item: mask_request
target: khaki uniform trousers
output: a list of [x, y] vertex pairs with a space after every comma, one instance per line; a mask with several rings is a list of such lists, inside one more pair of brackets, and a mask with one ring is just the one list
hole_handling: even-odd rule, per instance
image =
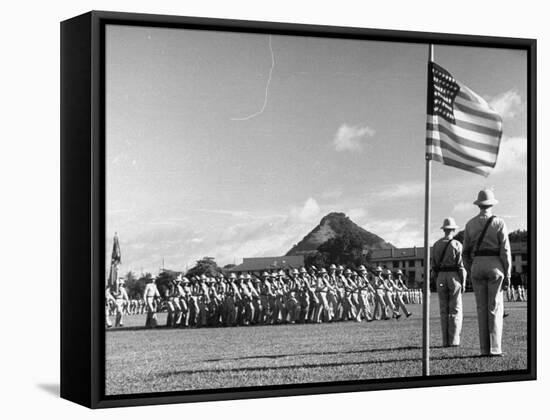
[[115, 326], [123, 326], [124, 305], [127, 302], [123, 299], [119, 299], [117, 298], [115, 302], [116, 307]]
[[496, 354], [501, 354], [502, 350], [501, 346], [503, 323], [503, 315], [504, 311], [502, 287], [504, 278], [504, 271], [500, 258], [495, 256], [481, 256], [474, 258], [471, 270], [472, 282], [476, 300], [479, 331], [480, 350], [483, 355]]
[[460, 338], [462, 327], [463, 317], [462, 294], [462, 289], [458, 272], [439, 272], [437, 279], [437, 290], [439, 298], [439, 303], [441, 323], [442, 339], [442, 344], [444, 347], [460, 345]]
[[147, 297], [146, 300], [147, 313], [146, 322], [145, 326], [149, 328], [153, 328], [157, 327], [157, 319], [156, 312], [155, 301], [154, 297]]
[[375, 298], [375, 305], [373, 314], [373, 318], [379, 320], [384, 319], [388, 319], [389, 317], [387, 312], [387, 308], [385, 298], [385, 290], [378, 288], [374, 296]]

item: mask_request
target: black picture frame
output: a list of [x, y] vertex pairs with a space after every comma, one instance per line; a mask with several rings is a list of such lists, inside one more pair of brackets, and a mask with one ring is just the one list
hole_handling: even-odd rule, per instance
[[[61, 397], [91, 408], [99, 408], [204, 401], [391, 389], [530, 380], [536, 378], [536, 39], [525, 39], [387, 30], [232, 20], [98, 11], [93, 11], [61, 22]], [[106, 396], [104, 391], [105, 375], [105, 349], [103, 295], [105, 256], [105, 61], [105, 28], [107, 24], [210, 30], [352, 39], [516, 49], [527, 52], [528, 170], [528, 190], [529, 277], [533, 280], [528, 291], [528, 366], [526, 370], [484, 374], [405, 378], [261, 387]]]

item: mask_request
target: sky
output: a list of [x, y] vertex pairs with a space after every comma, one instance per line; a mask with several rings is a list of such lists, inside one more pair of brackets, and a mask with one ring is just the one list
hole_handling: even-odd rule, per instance
[[[317, 225], [322, 217], [331, 211], [345, 212], [354, 222], [399, 247], [423, 246], [427, 45], [321, 38], [107, 25], [106, 42], [106, 251], [110, 254], [114, 232], [118, 232], [122, 256], [121, 271], [157, 272], [163, 263], [166, 268], [185, 269], [204, 256], [216, 257], [217, 264], [240, 263], [243, 257], [283, 255]], [[500, 202], [494, 212], [504, 218], [510, 230], [527, 228], [527, 59], [525, 51], [435, 45], [435, 61], [490, 103], [503, 117], [503, 140], [495, 169], [487, 178], [433, 162], [432, 167], [432, 216], [430, 226], [432, 242], [439, 238], [442, 219], [452, 215], [461, 227], [477, 212], [472, 203], [480, 189], [492, 188]]]

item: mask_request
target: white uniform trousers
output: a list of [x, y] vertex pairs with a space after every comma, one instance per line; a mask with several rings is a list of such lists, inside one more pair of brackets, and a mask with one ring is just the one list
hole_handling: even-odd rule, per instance
[[476, 299], [479, 331], [480, 348], [482, 355], [497, 354], [501, 354], [502, 350], [501, 346], [503, 323], [503, 315], [504, 311], [502, 287], [504, 276], [502, 263], [499, 257], [493, 256], [481, 256], [474, 258], [471, 271], [473, 287]]

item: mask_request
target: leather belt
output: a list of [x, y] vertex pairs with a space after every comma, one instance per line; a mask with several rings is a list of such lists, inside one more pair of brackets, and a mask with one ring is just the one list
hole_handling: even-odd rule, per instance
[[490, 250], [480, 250], [475, 253], [476, 258], [477, 257], [480, 256], [500, 256], [500, 250], [494, 250], [488, 249]]
[[454, 266], [452, 267], [440, 267], [438, 271], [441, 272], [458, 272], [458, 268]]

